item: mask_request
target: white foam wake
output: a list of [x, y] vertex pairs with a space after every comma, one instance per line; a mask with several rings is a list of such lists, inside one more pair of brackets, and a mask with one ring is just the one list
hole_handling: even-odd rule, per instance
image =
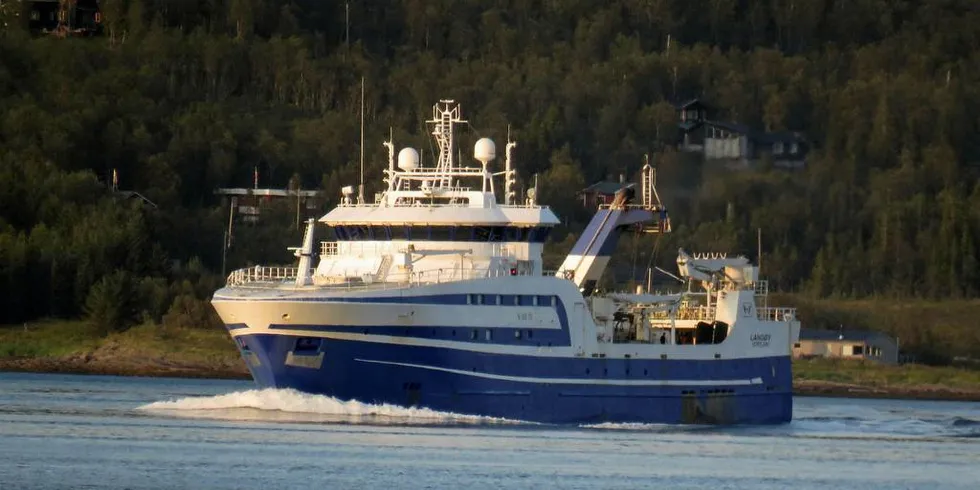
[[173, 400], [153, 402], [136, 408], [143, 411], [163, 412], [170, 415], [206, 418], [239, 419], [260, 419], [306, 421], [372, 422], [410, 424], [414, 423], [431, 424], [459, 423], [478, 424], [520, 423], [506, 419], [437, 411], [422, 407], [406, 407], [389, 404], [369, 404], [356, 401], [345, 401], [330, 397], [303, 393], [292, 389], [279, 389], [267, 388], [203, 397], [187, 397]]
[[644, 423], [636, 422], [601, 422], [603, 423], [587, 424], [580, 425], [581, 428], [589, 429], [610, 430], [639, 431], [654, 431], [672, 429], [676, 429], [677, 426], [672, 426], [665, 424]]

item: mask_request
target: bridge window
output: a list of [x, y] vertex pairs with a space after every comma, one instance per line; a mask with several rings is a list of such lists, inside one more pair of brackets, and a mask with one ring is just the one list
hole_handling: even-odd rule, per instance
[[422, 226], [400, 225], [341, 225], [332, 227], [337, 240], [345, 241], [370, 240], [415, 240], [496, 242], [524, 242], [541, 243], [545, 242], [550, 232], [550, 227], [481, 226]]
[[455, 227], [451, 226], [437, 226], [431, 228], [430, 239], [434, 241], [453, 241], [455, 234]]
[[473, 241], [481, 242], [492, 241], [491, 237], [492, 235], [490, 227], [474, 227], [473, 232]]
[[523, 306], [534, 306], [534, 296], [528, 295], [522, 295], [518, 297], [518, 305]]
[[528, 241], [536, 243], [544, 243], [551, 231], [551, 227], [535, 227], [531, 232], [530, 237]]
[[348, 228], [348, 232], [351, 237], [351, 240], [371, 240], [370, 227], [366, 226], [351, 226], [346, 228]]

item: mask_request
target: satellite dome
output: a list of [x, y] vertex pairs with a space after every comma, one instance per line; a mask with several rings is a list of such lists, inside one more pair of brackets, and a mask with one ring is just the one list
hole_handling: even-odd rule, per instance
[[495, 159], [495, 144], [490, 138], [481, 138], [475, 143], [474, 150], [474, 158], [485, 165]]
[[398, 155], [398, 161], [397, 165], [402, 171], [410, 172], [419, 167], [419, 153], [413, 148], [408, 147], [401, 149]]

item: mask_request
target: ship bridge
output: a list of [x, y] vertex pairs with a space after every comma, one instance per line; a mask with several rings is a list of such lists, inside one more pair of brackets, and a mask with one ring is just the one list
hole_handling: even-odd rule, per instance
[[[335, 240], [320, 243], [320, 261], [312, 278], [313, 284], [359, 281], [374, 283], [397, 277], [438, 274], [441, 278], [471, 278], [476, 270], [488, 274], [542, 274], [541, 254], [550, 230], [561, 221], [548, 207], [536, 204], [536, 189], [531, 189], [523, 201], [517, 201], [513, 186], [517, 177], [513, 162], [514, 141], [508, 141], [505, 148], [504, 169], [494, 170], [490, 165], [496, 158], [496, 145], [488, 138], [481, 138], [475, 144], [473, 158], [479, 165], [464, 165], [456, 159], [455, 126], [462, 123], [459, 104], [445, 99], [433, 107], [433, 116], [429, 121], [439, 154], [435, 167], [422, 167], [417, 149], [408, 147], [401, 149], [396, 156], [394, 143], [390, 140], [383, 143], [388, 151], [388, 166], [384, 173], [385, 190], [377, 194], [373, 202], [367, 202], [350, 186], [344, 188], [342, 202], [318, 221], [329, 227]], [[502, 193], [495, 186], [501, 177], [503, 181]], [[498, 202], [497, 193], [503, 194], [502, 202]]]

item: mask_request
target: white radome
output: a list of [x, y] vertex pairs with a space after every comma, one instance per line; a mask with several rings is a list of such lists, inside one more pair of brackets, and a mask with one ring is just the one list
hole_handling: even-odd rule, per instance
[[399, 151], [397, 165], [401, 170], [409, 172], [419, 167], [419, 154], [414, 148], [406, 147]]
[[484, 164], [486, 164], [495, 159], [495, 144], [490, 138], [481, 138], [475, 143], [474, 150], [474, 158]]

